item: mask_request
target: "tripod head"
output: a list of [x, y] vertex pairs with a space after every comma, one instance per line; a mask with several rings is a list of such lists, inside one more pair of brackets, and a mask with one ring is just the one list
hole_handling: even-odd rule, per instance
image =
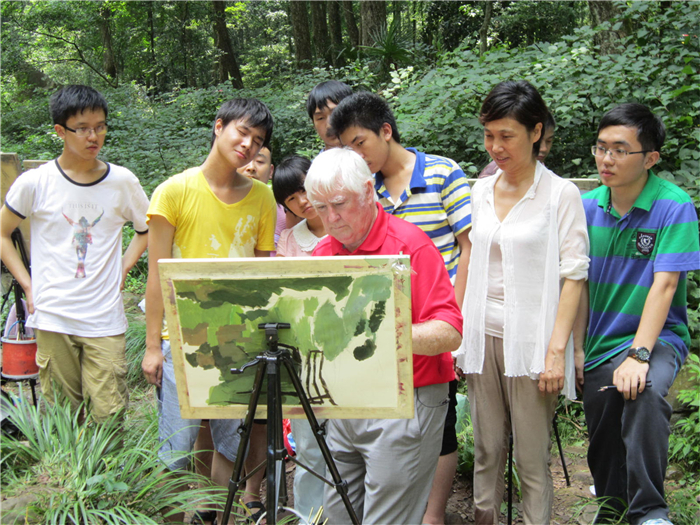
[[[246, 369], [257, 364], [262, 359], [266, 359], [267, 356], [278, 356], [284, 349], [289, 350], [298, 354], [298, 350], [294, 347], [283, 343], [279, 343], [278, 330], [291, 328], [290, 323], [260, 323], [257, 327], [261, 330], [265, 330], [265, 337], [268, 349], [264, 355], [260, 355], [253, 360], [245, 364], [240, 368], [231, 368], [230, 372], [234, 374], [241, 374]], [[298, 362], [300, 363], [300, 358], [297, 358]], [[281, 346], [283, 350], [279, 350]]]
[[260, 323], [257, 327], [261, 330], [265, 330], [265, 334], [267, 343], [271, 350], [277, 347], [278, 339], [278, 329], [288, 329], [292, 326], [288, 323]]

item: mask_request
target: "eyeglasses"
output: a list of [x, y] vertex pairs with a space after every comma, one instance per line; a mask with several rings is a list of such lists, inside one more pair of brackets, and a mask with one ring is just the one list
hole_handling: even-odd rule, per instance
[[64, 125], [63, 126], [65, 130], [75, 133], [77, 137], [89, 137], [92, 132], [94, 131], [96, 135], [105, 135], [108, 128], [106, 124], [100, 124], [94, 128], [88, 127], [82, 127], [75, 129], [70, 128]]
[[627, 155], [638, 154], [645, 154], [651, 150], [646, 150], [631, 152], [629, 152], [623, 149], [607, 149], [601, 146], [595, 145], [591, 147], [591, 152], [593, 155], [602, 159], [609, 154], [613, 160], [621, 160], [626, 159]]

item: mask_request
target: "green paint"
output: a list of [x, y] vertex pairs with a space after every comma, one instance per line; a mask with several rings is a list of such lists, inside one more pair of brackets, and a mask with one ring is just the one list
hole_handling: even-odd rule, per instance
[[356, 360], [361, 361], [365, 360], [373, 356], [376, 349], [376, 343], [368, 338], [364, 344], [354, 349], [353, 354]]
[[369, 321], [369, 328], [371, 333], [376, 333], [385, 317], [386, 301], [379, 301], [373, 306]]
[[358, 336], [362, 334], [365, 330], [366, 322], [366, 320], [361, 318], [358, 323], [356, 327], [355, 331], [353, 335]]
[[185, 353], [185, 358], [187, 361], [193, 368], [198, 366], [197, 357], [197, 351], [189, 353]]
[[334, 359], [346, 348], [350, 338], [347, 327], [335, 311], [334, 306], [330, 303], [326, 301], [319, 309], [316, 315], [315, 323], [314, 338], [317, 347], [323, 351], [325, 357], [331, 361]]

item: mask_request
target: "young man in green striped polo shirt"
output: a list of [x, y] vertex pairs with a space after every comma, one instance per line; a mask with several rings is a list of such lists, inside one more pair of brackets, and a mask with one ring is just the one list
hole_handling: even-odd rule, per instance
[[667, 463], [671, 408], [664, 398], [688, 352], [690, 341], [687, 318], [686, 273], [700, 268], [697, 215], [690, 197], [675, 185], [656, 176], [650, 170], [658, 162], [665, 137], [664, 124], [642, 104], [623, 104], [609, 111], [600, 122], [597, 141], [592, 150], [603, 186], [583, 196], [591, 247], [588, 289], [574, 330], [577, 376], [583, 388], [583, 401], [590, 439], [588, 461], [595, 483], [596, 495], [604, 501], [596, 523], [611, 520], [627, 506], [627, 518], [632, 525], [669, 525], [663, 485]]

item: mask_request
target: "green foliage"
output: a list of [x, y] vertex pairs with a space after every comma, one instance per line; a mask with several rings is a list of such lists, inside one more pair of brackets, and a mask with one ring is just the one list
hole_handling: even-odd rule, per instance
[[44, 523], [122, 524], [127, 523], [156, 524], [159, 517], [182, 511], [191, 511], [206, 502], [223, 505], [227, 494], [224, 489], [211, 487], [200, 489], [189, 488], [206, 481], [196, 474], [182, 473], [176, 476], [170, 475], [156, 454], [157, 438], [157, 418], [153, 417], [148, 427], [125, 435], [120, 422], [114, 420], [101, 424], [79, 421], [78, 413], [72, 413], [69, 402], [56, 399], [43, 413], [27, 402], [8, 409], [8, 416], [24, 435], [23, 441], [2, 434], [2, 488], [5, 495], [33, 493], [36, 498], [30, 509]]
[[700, 514], [700, 503], [697, 498], [700, 493], [700, 485], [696, 484], [695, 486], [669, 491], [668, 494], [669, 518], [674, 525], [697, 525]]
[[464, 475], [471, 475], [474, 467], [474, 448], [473, 431], [469, 402], [466, 396], [466, 383], [462, 383], [460, 390], [461, 392], [457, 394], [458, 403], [457, 410], [457, 428], [458, 450], [458, 472]]
[[[586, 424], [582, 401], [577, 400], [571, 401], [560, 395], [556, 412], [556, 423], [560, 438], [564, 447], [569, 446], [587, 446]], [[552, 440], [554, 444], [555, 437], [552, 433]]]
[[687, 285], [688, 311], [688, 317], [691, 340], [690, 348], [697, 352], [700, 347], [700, 271], [695, 271], [688, 274]]
[[408, 32], [401, 30], [398, 19], [394, 19], [388, 27], [384, 26], [371, 38], [374, 42], [373, 46], [360, 46], [364, 54], [379, 61], [381, 74], [386, 76], [391, 68], [410, 65], [414, 56], [410, 48], [411, 44]]
[[573, 33], [574, 29], [582, 24], [588, 10], [586, 2], [579, 1], [569, 2], [544, 2], [529, 0], [520, 0], [511, 4], [494, 17], [492, 33], [494, 40], [516, 47], [531, 45], [538, 42], [554, 42], [569, 34]]
[[678, 395], [678, 400], [687, 406], [690, 411], [688, 415], [677, 422], [673, 433], [670, 438], [669, 458], [681, 464], [690, 472], [697, 472], [700, 464], [700, 358], [696, 354], [689, 354], [684, 366], [690, 370], [693, 384], [692, 388], [681, 390]]
[[147, 387], [141, 366], [145, 352], [146, 344], [146, 326], [145, 319], [141, 316], [131, 315], [127, 315], [129, 324], [125, 336], [126, 341], [127, 383], [130, 390], [139, 387]]
[[[594, 31], [585, 26], [557, 42], [520, 49], [495, 48], [481, 57], [467, 45], [443, 56], [437, 67], [429, 71], [418, 81], [397, 92], [393, 102], [397, 118], [405, 143], [445, 155], [459, 162], [468, 174], [478, 172], [489, 160], [483, 149], [482, 131], [477, 119], [481, 103], [491, 88], [501, 80], [526, 79], [538, 87], [553, 113], [558, 124], [552, 153], [547, 162], [550, 168], [564, 177], [587, 177], [596, 172], [594, 161], [587, 151], [595, 139], [597, 122], [608, 109], [622, 102], [637, 101], [648, 105], [665, 120], [668, 136], [657, 171], [659, 175], [680, 185], [699, 203], [700, 183], [695, 175], [700, 167], [700, 103], [697, 91], [700, 87], [700, 44], [696, 36], [686, 36], [688, 20], [697, 20], [700, 15], [700, 4], [678, 2], [653, 18], [639, 21], [639, 31], [623, 41], [623, 51], [619, 54], [600, 56], [591, 43]], [[629, 4], [623, 16], [633, 17], [643, 2]], [[639, 35], [644, 35], [644, 43], [640, 44]]]

